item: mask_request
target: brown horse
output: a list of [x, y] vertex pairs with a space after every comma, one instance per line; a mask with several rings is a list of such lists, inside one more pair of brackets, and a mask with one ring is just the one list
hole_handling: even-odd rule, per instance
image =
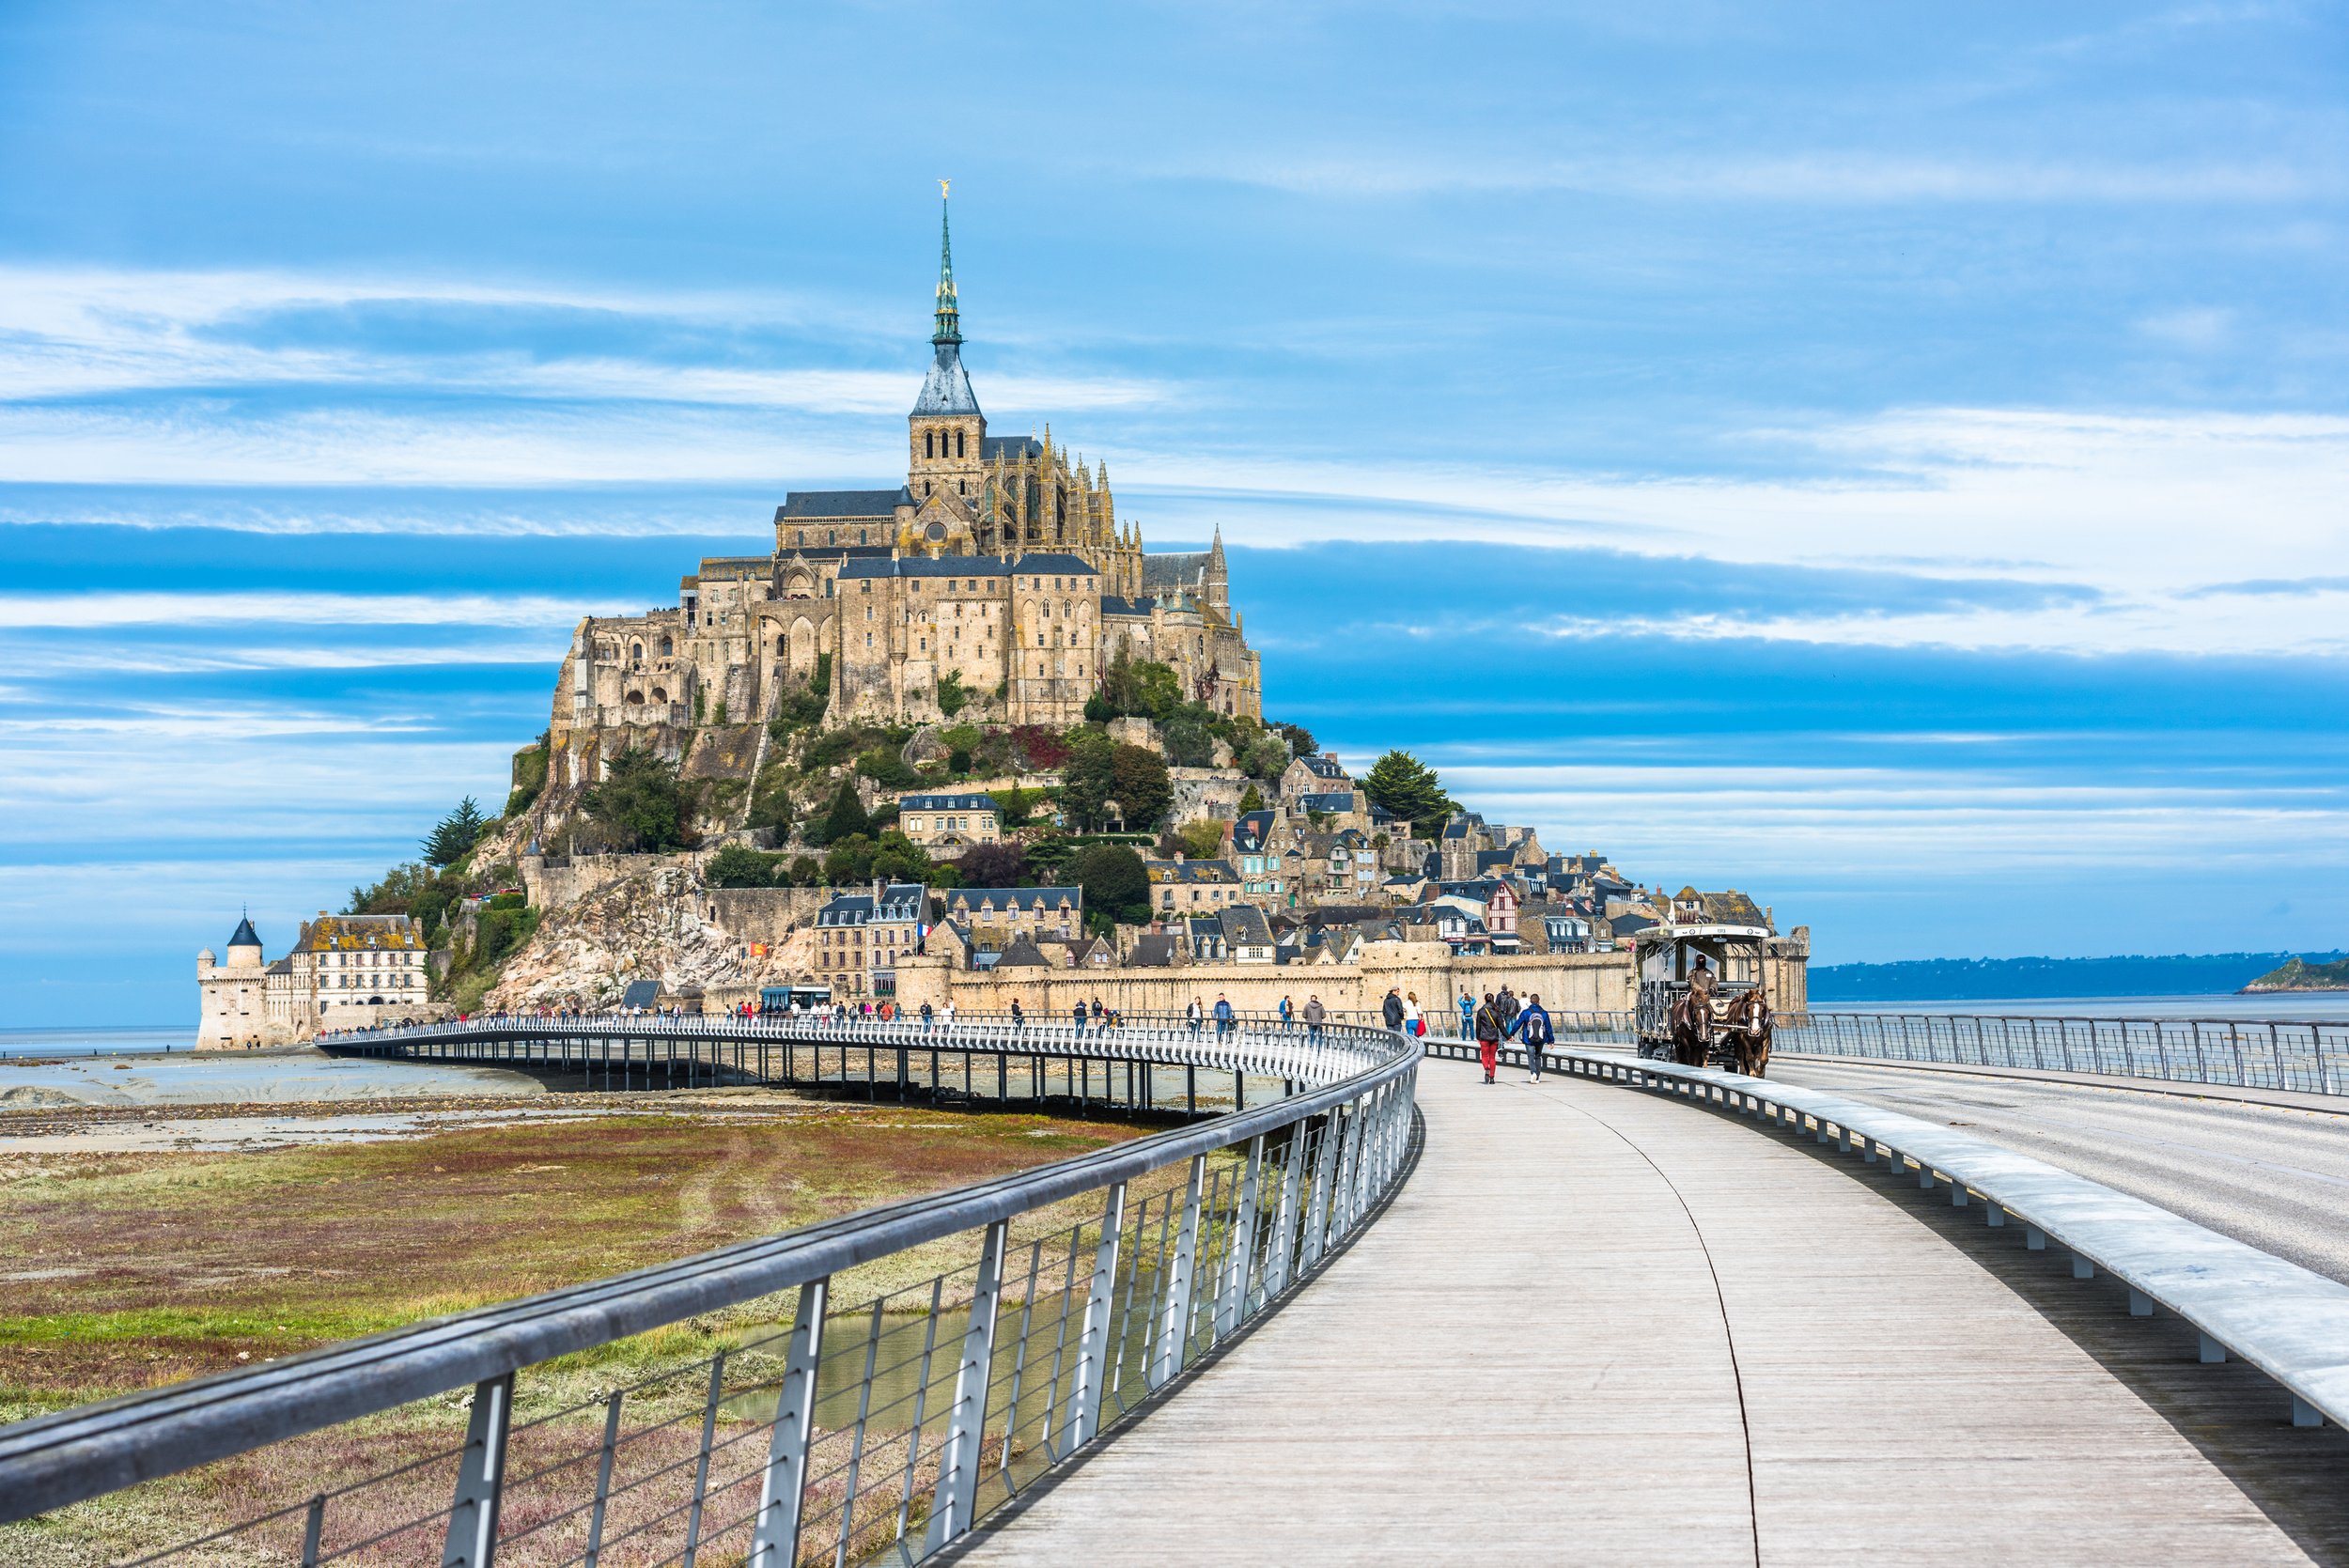
[[1732, 1000], [1726, 1017], [1726, 1039], [1735, 1051], [1736, 1072], [1750, 1077], [1765, 1078], [1771, 1048], [1774, 1018], [1764, 992], [1758, 986]]
[[1670, 1017], [1673, 1059], [1678, 1065], [1705, 1067], [1708, 1063], [1714, 1021], [1711, 1010], [1701, 993], [1692, 988], [1673, 1004]]

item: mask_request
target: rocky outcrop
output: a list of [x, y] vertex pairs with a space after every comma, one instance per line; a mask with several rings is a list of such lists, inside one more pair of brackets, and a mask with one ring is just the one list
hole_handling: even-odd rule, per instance
[[751, 944], [707, 919], [699, 880], [691, 870], [673, 866], [646, 870], [600, 887], [567, 908], [550, 909], [530, 940], [506, 962], [500, 981], [484, 1001], [488, 1008], [530, 1010], [573, 1004], [592, 1008], [616, 1002], [630, 981], [652, 980], [673, 992], [690, 985], [704, 988], [778, 984], [813, 970], [812, 932], [801, 932], [759, 956], [750, 956]]

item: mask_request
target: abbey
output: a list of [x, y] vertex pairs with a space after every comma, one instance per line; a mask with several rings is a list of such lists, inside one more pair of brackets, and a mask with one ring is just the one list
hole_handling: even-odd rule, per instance
[[568, 731], [757, 722], [818, 678], [828, 681], [827, 722], [938, 721], [941, 687], [971, 701], [966, 715], [999, 723], [1062, 726], [1078, 722], [1105, 664], [1121, 655], [1170, 664], [1191, 695], [1225, 713], [1261, 718], [1259, 662], [1232, 607], [1221, 533], [1206, 553], [1146, 554], [1138, 526], [1118, 520], [1106, 467], [1077, 460], [1050, 436], [992, 436], [965, 368], [949, 237], [943, 224], [931, 364], [909, 419], [908, 472], [903, 485], [875, 489], [790, 492], [775, 513], [772, 554], [707, 559], [680, 583], [678, 606], [631, 617], [587, 617], [579, 624], [554, 695], [552, 729], [556, 756], [583, 757]]

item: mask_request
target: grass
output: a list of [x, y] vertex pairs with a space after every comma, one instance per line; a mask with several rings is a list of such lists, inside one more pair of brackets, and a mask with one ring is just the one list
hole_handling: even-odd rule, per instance
[[627, 1114], [456, 1129], [412, 1140], [257, 1152], [0, 1156], [0, 1419], [13, 1419], [115, 1393], [251, 1364], [342, 1339], [669, 1260], [925, 1191], [954, 1187], [1098, 1148], [1137, 1129], [1027, 1115], [965, 1116], [894, 1107], [848, 1107], [755, 1094], [707, 1096], [707, 1114]]

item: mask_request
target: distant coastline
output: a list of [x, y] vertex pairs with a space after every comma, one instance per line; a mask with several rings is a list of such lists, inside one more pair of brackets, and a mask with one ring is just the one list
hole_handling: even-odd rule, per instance
[[[1809, 971], [1809, 996], [1814, 1007], [1843, 1002], [2221, 996], [2252, 993], [2258, 985], [2295, 964], [2311, 972], [2349, 970], [2341, 951], [2299, 955], [2279, 952], [2096, 957], [1947, 958], [1814, 966]], [[2276, 985], [2265, 989], [2349, 988], [2349, 977], [2329, 987]]]
[[2283, 992], [2349, 992], [2349, 958], [2325, 962], [2319, 955], [2314, 960], [2295, 955], [2276, 969], [2254, 979], [2242, 987], [2242, 994], [2263, 994]]

